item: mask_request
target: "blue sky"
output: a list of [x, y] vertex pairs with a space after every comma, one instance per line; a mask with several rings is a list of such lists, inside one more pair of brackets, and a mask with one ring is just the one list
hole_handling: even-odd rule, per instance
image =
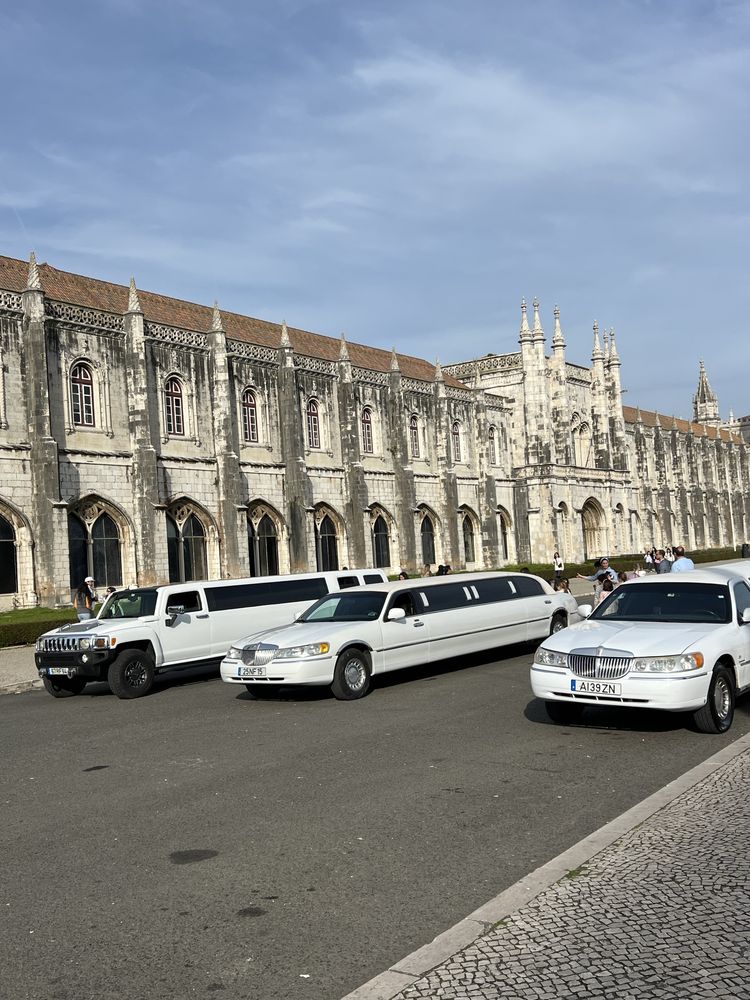
[[746, 324], [750, 309], [750, 207], [746, 182], [750, 149], [750, 4], [745, 0], [462, 0], [66, 0], [0, 7], [3, 146], [0, 152], [0, 253], [24, 258], [31, 250], [58, 267], [149, 289], [308, 329], [446, 362], [517, 349], [521, 299], [538, 297], [549, 341], [558, 303], [570, 361], [590, 363], [593, 321], [616, 330], [627, 403], [689, 417], [702, 357], [724, 415], [749, 413]]

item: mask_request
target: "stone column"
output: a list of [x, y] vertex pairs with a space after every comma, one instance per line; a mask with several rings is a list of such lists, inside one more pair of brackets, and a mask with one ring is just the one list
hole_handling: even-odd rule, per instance
[[361, 457], [359, 426], [360, 414], [352, 378], [352, 368], [345, 339], [342, 334], [339, 362], [339, 376], [337, 395], [342, 462], [345, 473], [346, 496], [344, 506], [348, 528], [350, 568], [366, 567], [374, 561], [367, 545], [363, 515], [369, 504], [368, 494]]
[[289, 530], [290, 560], [290, 572], [303, 572], [309, 569], [308, 561], [307, 510], [312, 508], [312, 487], [307, 472], [305, 458], [305, 440], [292, 344], [285, 324], [282, 325], [279, 353], [278, 395], [281, 448], [285, 467], [286, 509]]
[[410, 415], [406, 408], [402, 390], [402, 378], [397, 355], [394, 347], [391, 360], [387, 404], [387, 425], [388, 449], [391, 455], [394, 477], [395, 513], [399, 526], [400, 546], [399, 559], [401, 567], [412, 573], [421, 571], [421, 555], [418, 551], [415, 527], [416, 492], [414, 475], [409, 448], [408, 431]]

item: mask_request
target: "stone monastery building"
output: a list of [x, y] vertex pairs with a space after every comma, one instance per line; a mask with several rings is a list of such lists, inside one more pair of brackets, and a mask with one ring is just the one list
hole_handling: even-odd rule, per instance
[[621, 405], [621, 364], [614, 338], [594, 332], [591, 368], [569, 364], [557, 308], [549, 355], [536, 301], [530, 323], [523, 304], [518, 350], [446, 366], [210, 308], [58, 270], [0, 256], [0, 607], [69, 603], [72, 589], [91, 573], [98, 587], [373, 565], [416, 573], [426, 564], [448, 563], [455, 569], [497, 568], [509, 562], [549, 562], [555, 549], [569, 562], [602, 554], [625, 554], [673, 541], [694, 548], [736, 544], [750, 537], [749, 452], [733, 426], [724, 427], [701, 362], [693, 423]]

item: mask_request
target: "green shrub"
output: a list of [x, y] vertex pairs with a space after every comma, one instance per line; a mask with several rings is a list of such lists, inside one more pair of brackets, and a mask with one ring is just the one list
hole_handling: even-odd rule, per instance
[[0, 615], [0, 648], [20, 645], [33, 644], [39, 636], [50, 630], [77, 620], [77, 616], [39, 618], [28, 620], [9, 622], [4, 621], [5, 615]]

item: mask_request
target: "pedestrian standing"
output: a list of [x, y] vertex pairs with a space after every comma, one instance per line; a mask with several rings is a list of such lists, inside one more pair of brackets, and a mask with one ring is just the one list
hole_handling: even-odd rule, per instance
[[672, 573], [685, 572], [695, 569], [695, 565], [693, 560], [685, 556], [685, 551], [683, 546], [679, 545], [674, 547], [674, 553], [676, 557], [675, 561], [672, 565], [671, 570]]
[[553, 560], [554, 580], [561, 580], [565, 566], [559, 552], [556, 551], [553, 556]]
[[84, 581], [76, 591], [73, 604], [77, 612], [79, 621], [85, 621], [93, 618], [93, 609], [96, 602], [96, 594], [94, 589], [95, 581], [93, 577], [87, 576]]

